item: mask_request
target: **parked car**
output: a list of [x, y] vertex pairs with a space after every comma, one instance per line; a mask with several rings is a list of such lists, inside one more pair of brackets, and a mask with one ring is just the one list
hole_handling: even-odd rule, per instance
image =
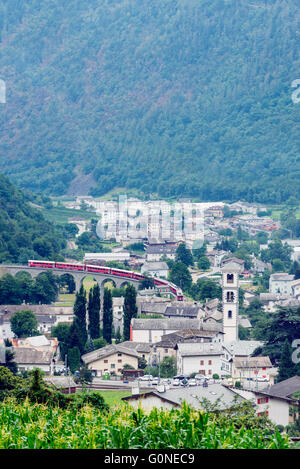
[[254, 379], [254, 381], [263, 382], [267, 382], [270, 380], [266, 377], [262, 377], [258, 376]]
[[188, 385], [191, 386], [197, 386], [198, 384], [196, 379], [192, 378], [188, 381]]
[[181, 386], [184, 386], [185, 387], [189, 386], [189, 382], [187, 378], [185, 378], [180, 381]]
[[153, 380], [153, 376], [151, 375], [145, 375], [139, 378], [141, 379], [139, 380], [144, 381], [151, 381]]
[[164, 384], [170, 385], [171, 384], [171, 380], [169, 379], [163, 379], [162, 382]]
[[180, 380], [178, 379], [173, 379], [172, 384], [174, 386], [179, 386], [180, 384]]
[[159, 381], [159, 378], [158, 377], [154, 377], [152, 380], [151, 384], [154, 385], [158, 385]]

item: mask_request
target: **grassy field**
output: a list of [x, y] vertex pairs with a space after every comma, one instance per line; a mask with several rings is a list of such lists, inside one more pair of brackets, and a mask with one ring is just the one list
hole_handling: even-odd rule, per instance
[[70, 209], [63, 207], [56, 206], [50, 209], [43, 209], [43, 214], [45, 218], [52, 222], [59, 224], [64, 224], [68, 223], [68, 219], [74, 217], [78, 218], [82, 218], [86, 220], [91, 220], [92, 218], [99, 219], [99, 216], [95, 212], [91, 212], [83, 210]]
[[59, 294], [58, 302], [55, 302], [55, 305], [64, 306], [73, 306], [75, 299], [75, 294], [66, 294], [63, 293]]
[[131, 395], [131, 392], [126, 390], [115, 390], [117, 391], [111, 390], [106, 390], [102, 391], [102, 390], [98, 392], [103, 396], [103, 397], [106, 403], [110, 406], [119, 404], [122, 402], [121, 398], [126, 397]]

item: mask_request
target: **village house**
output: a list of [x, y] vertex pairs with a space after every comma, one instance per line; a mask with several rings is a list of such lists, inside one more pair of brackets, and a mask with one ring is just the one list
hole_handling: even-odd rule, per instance
[[100, 377], [107, 374], [120, 376], [123, 368], [126, 363], [136, 369], [138, 368], [139, 353], [135, 350], [131, 348], [125, 347], [121, 344], [115, 344], [113, 345], [108, 345], [104, 347], [85, 354], [81, 357], [83, 361], [93, 373], [96, 376]]
[[198, 373], [210, 377], [216, 374], [219, 376], [221, 375], [222, 364], [223, 348], [221, 343], [215, 343], [211, 342], [209, 343], [179, 343], [177, 346], [177, 369], [179, 374], [183, 374], [188, 376], [192, 373]]
[[146, 249], [146, 256], [147, 262], [157, 262], [161, 260], [161, 257], [165, 256], [171, 259], [175, 260], [175, 258], [177, 247], [176, 245], [162, 244], [164, 245], [148, 245]]
[[219, 384], [212, 384], [205, 387], [201, 386], [193, 387], [182, 387], [175, 389], [168, 389], [164, 386], [158, 386], [158, 389], [149, 392], [141, 393], [138, 392], [130, 396], [122, 398], [122, 400], [129, 403], [131, 407], [136, 409], [140, 407], [147, 412], [152, 410], [154, 408], [161, 408], [166, 410], [170, 410], [180, 408], [183, 404], [185, 402], [195, 409], [201, 409], [205, 410], [206, 406], [206, 402], [216, 405], [221, 410], [229, 409], [236, 403], [244, 402], [245, 399], [233, 390]]
[[77, 386], [74, 380], [71, 376], [47, 376], [43, 377], [43, 381], [48, 384], [52, 385], [55, 389], [63, 393], [64, 394], [72, 394], [76, 393]]
[[144, 358], [149, 364], [150, 355], [151, 357], [152, 349], [151, 344], [147, 343], [143, 343], [128, 341], [124, 341], [119, 344], [123, 346], [121, 347], [127, 348], [131, 350], [135, 350], [138, 354], [140, 358]]
[[236, 389], [236, 392], [243, 397], [254, 402], [257, 414], [258, 415], [266, 414], [273, 423], [277, 425], [281, 425], [285, 427], [295, 421], [299, 415], [299, 397], [295, 394], [300, 392], [300, 376], [295, 376], [288, 379], [267, 387], [259, 391], [253, 390], [250, 391], [246, 390], [240, 390]]
[[182, 304], [178, 304], [178, 302], [176, 302], [171, 305], [167, 306], [163, 314], [166, 318], [170, 319], [175, 318], [200, 319], [204, 317], [205, 313], [203, 309], [198, 305], [197, 304], [189, 303], [183, 304], [185, 303], [179, 302]]
[[292, 296], [292, 286], [294, 279], [294, 275], [291, 275], [287, 273], [273, 273], [275, 274], [271, 274], [269, 281], [269, 292], [275, 294], [280, 294], [283, 296], [287, 297]]
[[234, 357], [241, 359], [247, 360], [251, 356], [255, 349], [262, 346], [263, 342], [259, 341], [247, 340], [238, 340], [229, 342], [223, 344], [223, 349], [224, 353], [223, 357], [222, 372], [223, 375], [232, 376], [232, 361]]
[[217, 331], [197, 330], [180, 330], [180, 331], [162, 336], [162, 340], [151, 345], [151, 364], [153, 360], [153, 355], [159, 355], [161, 360], [166, 357], [172, 357], [177, 359], [177, 351], [179, 343], [195, 343], [214, 342], [218, 342], [217, 336], [221, 333]]
[[114, 297], [112, 298], [113, 308], [113, 324], [114, 330], [116, 333], [119, 329], [119, 331], [122, 336], [123, 332], [123, 324], [124, 304], [124, 297]]
[[277, 308], [286, 297], [278, 293], [260, 293], [259, 298], [259, 300], [263, 303], [264, 307], [264, 310], [268, 312], [275, 312]]
[[161, 341], [163, 336], [183, 329], [204, 330], [217, 331], [218, 333], [217, 340], [221, 342], [223, 339], [223, 332], [221, 324], [214, 325], [206, 324], [200, 319], [181, 319], [145, 319], [133, 318], [131, 321], [131, 340], [135, 342], [142, 342], [155, 343]]
[[166, 278], [167, 279], [169, 271], [168, 264], [167, 266], [166, 262], [160, 261], [162, 262], [146, 262], [142, 265], [141, 269], [141, 273], [144, 275], [152, 277]]
[[240, 358], [233, 357], [232, 361], [231, 376], [234, 382], [239, 381], [244, 385], [246, 380], [254, 381], [257, 379], [262, 378], [271, 383], [275, 382], [274, 381], [273, 367], [269, 357], [267, 356], [259, 356], [255, 357]]
[[39, 350], [35, 348], [25, 347], [11, 347], [14, 354], [14, 361], [17, 363], [19, 370], [24, 370], [29, 371], [35, 368], [39, 368], [47, 374], [53, 374], [54, 367], [55, 363], [54, 353], [50, 350]]

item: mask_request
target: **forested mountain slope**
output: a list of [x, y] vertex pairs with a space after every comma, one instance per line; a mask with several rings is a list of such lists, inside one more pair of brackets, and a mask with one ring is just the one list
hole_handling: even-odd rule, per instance
[[300, 11], [298, 2], [289, 0], [42, 0], [0, 0], [0, 77], [7, 83], [7, 104], [0, 104], [0, 160], [3, 171], [21, 186], [54, 194], [64, 194], [77, 174], [83, 172], [93, 184], [91, 194], [100, 195], [115, 187], [136, 188], [147, 195], [155, 193], [162, 197], [177, 196], [190, 196], [205, 200], [235, 200], [241, 198], [251, 201], [282, 202], [293, 196], [300, 198], [300, 105], [292, 102], [292, 81], [300, 77], [299, 39], [300, 35]]
[[39, 210], [32, 207], [22, 192], [9, 182], [9, 180], [0, 173], [0, 263], [18, 263], [27, 264], [28, 259], [53, 259], [59, 260], [64, 259], [60, 252], [66, 245], [65, 236], [63, 228], [55, 228], [52, 223], [45, 220], [42, 214]]

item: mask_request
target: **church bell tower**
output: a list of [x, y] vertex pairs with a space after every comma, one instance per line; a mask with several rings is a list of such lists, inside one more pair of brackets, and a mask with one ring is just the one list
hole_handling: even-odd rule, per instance
[[222, 273], [222, 294], [223, 316], [223, 322], [224, 342], [229, 342], [238, 340], [238, 320], [239, 298], [239, 274], [242, 270], [240, 264], [233, 260], [226, 262], [221, 269]]

